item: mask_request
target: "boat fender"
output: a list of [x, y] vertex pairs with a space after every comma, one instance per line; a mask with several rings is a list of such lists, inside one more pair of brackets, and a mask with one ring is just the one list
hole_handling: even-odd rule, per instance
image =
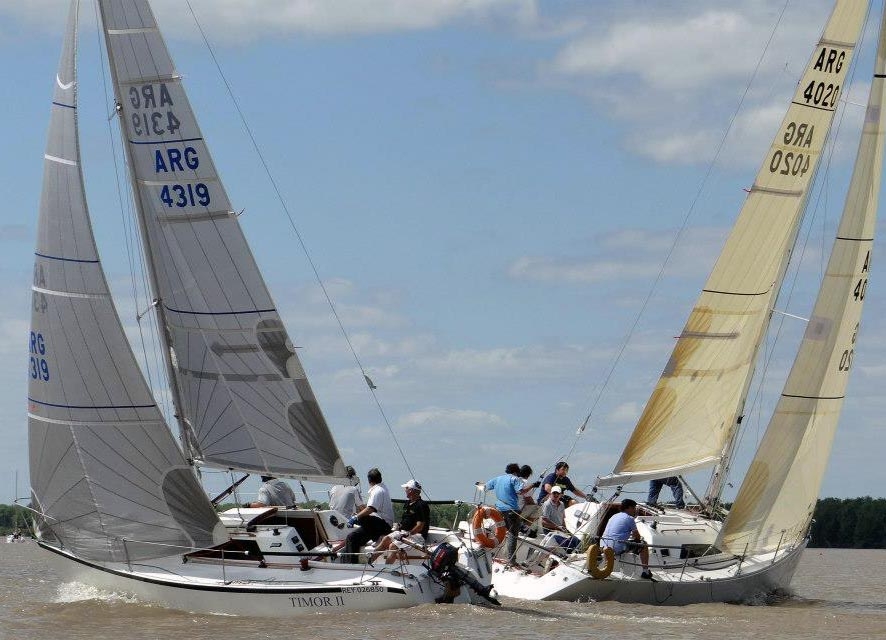
[[[473, 537], [478, 543], [487, 548], [494, 548], [503, 542], [507, 532], [503, 517], [500, 511], [496, 508], [484, 505], [479, 505], [475, 512], [472, 521], [471, 533]], [[493, 528], [491, 537], [484, 525], [485, 520], [493, 520]]]
[[596, 579], [606, 579], [612, 572], [614, 567], [615, 555], [614, 550], [609, 547], [602, 549], [602, 554], [605, 564], [601, 567], [599, 563], [601, 552], [600, 545], [595, 543], [588, 548], [587, 555], [587, 568], [592, 577]]

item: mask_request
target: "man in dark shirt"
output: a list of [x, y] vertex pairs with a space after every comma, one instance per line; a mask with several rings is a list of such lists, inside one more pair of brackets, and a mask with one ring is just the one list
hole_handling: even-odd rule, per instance
[[424, 547], [430, 524], [430, 511], [429, 506], [421, 497], [422, 486], [415, 479], [411, 479], [406, 483], [400, 486], [405, 489], [408, 501], [403, 510], [403, 515], [397, 529], [383, 538], [379, 543], [369, 561], [373, 563], [380, 554], [393, 548], [397, 551], [388, 554], [386, 560], [388, 564], [394, 563], [398, 558], [405, 560], [407, 550], [413, 545]]
[[567, 474], [569, 470], [569, 465], [564, 461], [560, 461], [555, 466], [555, 471], [547, 475], [543, 481], [537, 498], [537, 502], [540, 506], [550, 493], [551, 489], [554, 485], [559, 485], [564, 492], [568, 490], [587, 501], [587, 495], [582, 491], [573, 485]]

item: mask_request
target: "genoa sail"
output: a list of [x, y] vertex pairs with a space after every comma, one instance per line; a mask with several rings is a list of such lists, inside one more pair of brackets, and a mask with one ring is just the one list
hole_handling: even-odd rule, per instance
[[742, 413], [755, 362], [787, 266], [812, 181], [818, 166], [867, 10], [866, 3], [839, 0], [835, 7], [802, 77], [789, 108], [715, 266], [682, 331], [661, 376], [612, 474], [598, 479], [599, 485], [614, 485], [679, 474], [717, 464], [726, 453]]
[[136, 203], [168, 353], [166, 355], [184, 442], [190, 457], [198, 463], [229, 469], [323, 481], [345, 481], [345, 466], [301, 364], [243, 234], [175, 68], [147, 0], [101, 0], [100, 7]]
[[33, 502], [43, 538], [53, 538], [81, 558], [103, 561], [140, 560], [212, 545], [222, 527], [193, 472], [178, 447], [142, 375], [120, 323], [96, 249], [84, 193], [77, 126], [76, 42], [78, 1], [73, 0], [55, 86], [45, 158], [32, 291], [28, 401], [30, 469]]
[[854, 355], [868, 279], [879, 197], [886, 122], [883, 106], [886, 94], [886, 25], [885, 20], [881, 26], [876, 65], [855, 165], [843, 213], [821, 287], [799, 351], [773, 415], [718, 540], [718, 548], [737, 554], [766, 552], [801, 541], [808, 531], [831, 449]]

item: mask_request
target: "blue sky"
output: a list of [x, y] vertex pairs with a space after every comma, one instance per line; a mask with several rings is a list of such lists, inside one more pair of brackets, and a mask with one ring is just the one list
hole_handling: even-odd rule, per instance
[[[568, 450], [687, 213], [782, 9], [762, 0], [625, 2], [544, 2], [529, 0], [190, 0], [327, 286], [410, 464], [433, 498], [472, 496], [472, 483], [496, 475], [513, 459], [542, 471]], [[392, 487], [409, 477], [332, 317], [190, 15], [179, 0], [156, 0], [154, 7], [221, 174], [250, 241], [347, 462], [361, 472], [378, 465]], [[749, 186], [829, 10], [829, 1], [790, 2], [721, 154], [690, 215], [688, 227], [571, 459], [573, 480], [582, 486], [611, 470], [638, 417]], [[6, 210], [0, 225], [0, 468], [0, 503], [11, 500], [14, 469], [27, 480], [25, 348], [32, 253], [50, 95], [67, 0], [0, 0], [0, 57], [5, 85], [5, 145], [0, 164]], [[876, 259], [857, 363], [822, 494], [829, 496], [881, 495], [886, 479], [883, 383], [886, 378], [886, 304], [876, 292], [884, 278]], [[81, 62], [81, 124], [87, 185], [100, 251], [130, 335], [138, 334], [117, 194], [91, 2], [84, 0]], [[807, 216], [808, 239], [794, 297], [779, 308], [806, 317], [842, 204], [862, 108], [848, 105], [820, 203]], [[779, 392], [803, 323], [788, 321], [763, 385], [765, 401], [747, 419], [735, 484], [766, 424], [773, 395]], [[874, 39], [869, 27], [857, 82], [847, 94], [850, 102], [864, 102]], [[210, 490], [223, 485], [224, 478], [207, 475]], [[706, 476], [692, 481], [703, 492]]]

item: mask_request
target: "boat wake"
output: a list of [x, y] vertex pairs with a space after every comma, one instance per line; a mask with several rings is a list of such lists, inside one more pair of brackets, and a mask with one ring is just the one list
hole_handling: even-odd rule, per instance
[[59, 584], [54, 602], [58, 604], [63, 604], [86, 601], [97, 601], [109, 603], [143, 604], [138, 599], [132, 596], [125, 594], [103, 590], [93, 586], [77, 582]]

